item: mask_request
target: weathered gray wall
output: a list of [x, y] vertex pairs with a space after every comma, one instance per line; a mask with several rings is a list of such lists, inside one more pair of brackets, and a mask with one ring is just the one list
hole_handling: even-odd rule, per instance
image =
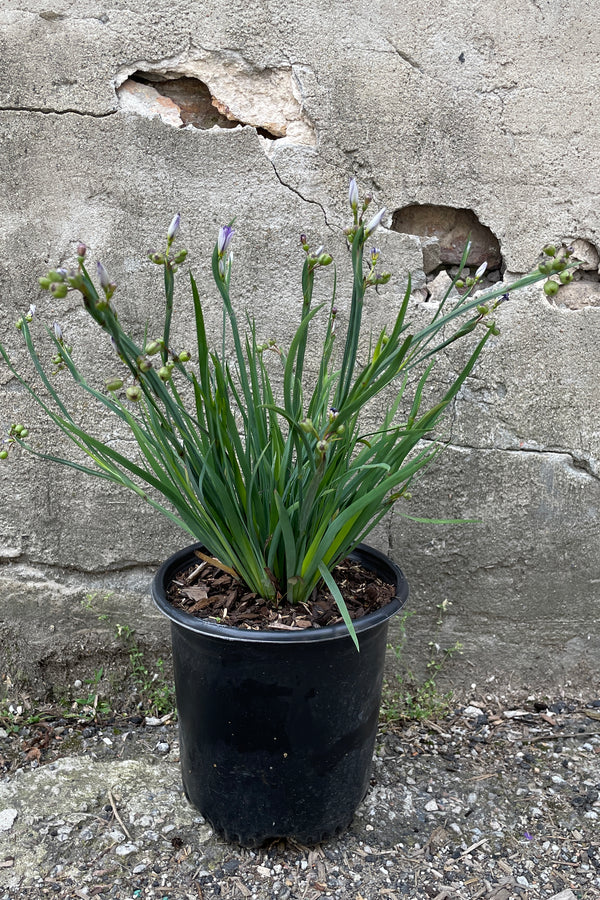
[[[600, 177], [597, 99], [600, 66], [598, 18], [587, 0], [558, 4], [545, 0], [490, 0], [474, 9], [458, 0], [315, 4], [279, 0], [262, 4], [165, 2], [150, 4], [26, 0], [0, 11], [0, 268], [2, 283], [0, 330], [18, 354], [21, 342], [11, 323], [35, 301], [40, 320], [60, 320], [90, 373], [110, 374], [110, 355], [72, 299], [54, 303], [36, 289], [36, 278], [57, 261], [73, 259], [76, 242], [83, 238], [120, 284], [115, 300], [123, 318], [143, 326], [161, 300], [155, 270], [144, 260], [146, 248], [158, 244], [175, 210], [183, 215], [182, 235], [217, 326], [219, 311], [208, 277], [208, 255], [219, 225], [237, 216], [235, 283], [240, 305], [250, 307], [266, 337], [288, 335], [298, 311], [299, 231], [332, 248], [343, 266], [347, 184], [351, 174], [391, 213], [413, 202], [471, 209], [498, 237], [507, 270], [518, 273], [533, 267], [543, 242], [579, 239], [598, 246]], [[479, 517], [482, 524], [453, 527], [416, 525], [396, 514], [376, 537], [407, 570], [416, 615], [409, 625], [413, 660], [423, 653], [434, 629], [438, 602], [453, 601], [439, 642], [463, 641], [466, 655], [453, 672], [457, 680], [553, 686], [595, 678], [600, 648], [596, 627], [600, 578], [600, 313], [595, 280], [559, 308], [535, 290], [501, 309], [501, 332], [457, 402], [446, 432], [452, 446], [414, 492], [410, 515]], [[43, 679], [44, 666], [57, 677], [71, 639], [82, 657], [109, 636], [93, 611], [79, 610], [85, 592], [116, 590], [114, 616], [153, 636], [162, 632], [142, 596], [149, 570], [183, 539], [130, 496], [28, 457], [0, 466], [0, 612], [9, 648], [0, 675], [18, 668]], [[154, 100], [162, 116], [148, 117], [148, 92], [126, 81], [136, 71], [194, 76], [206, 83], [221, 107], [247, 126], [235, 129], [180, 127], [173, 101]], [[419, 288], [425, 284], [419, 241], [391, 232], [379, 241], [397, 278], [369, 308], [378, 322], [396, 305], [409, 267]], [[25, 420], [41, 446], [60, 446], [15, 381], [0, 367], [0, 427]], [[177, 334], [185, 341], [191, 304], [181, 290]], [[111, 423], [97, 422], [105, 439], [124, 440]], [[267, 143], [253, 125], [286, 136]], [[69, 606], [77, 609], [77, 624], [71, 633]]]

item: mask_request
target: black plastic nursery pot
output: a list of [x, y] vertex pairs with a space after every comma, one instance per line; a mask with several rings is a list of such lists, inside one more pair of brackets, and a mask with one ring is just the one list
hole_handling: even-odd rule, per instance
[[165, 592], [173, 578], [193, 564], [199, 544], [184, 549], [167, 560], [157, 573], [152, 584], [152, 596], [160, 611], [170, 618], [179, 726], [182, 775], [186, 796], [220, 835], [249, 847], [277, 837], [292, 838], [304, 844], [315, 844], [347, 828], [367, 791], [378, 722], [389, 619], [400, 610], [408, 597], [408, 585], [399, 568], [380, 552], [361, 544], [351, 557], [396, 587], [396, 597], [385, 607], [354, 622], [361, 652], [357, 652], [344, 624], [299, 631], [248, 631], [199, 619], [171, 606]]

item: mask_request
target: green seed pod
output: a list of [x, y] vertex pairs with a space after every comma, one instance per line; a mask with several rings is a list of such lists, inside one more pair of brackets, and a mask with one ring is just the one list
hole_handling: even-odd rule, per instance
[[477, 312], [481, 315], [487, 315], [489, 312], [489, 307], [485, 305], [481, 305], [477, 306]]
[[556, 281], [548, 280], [544, 285], [544, 291], [546, 295], [552, 297], [556, 295], [559, 289], [559, 285]]
[[107, 381], [105, 386], [106, 390], [111, 391], [116, 391], [123, 387], [123, 380], [117, 377]]
[[538, 270], [541, 274], [548, 275], [551, 273], [552, 269], [551, 270], [551, 265], [548, 263], [543, 262], [538, 265]]
[[140, 388], [138, 385], [134, 385], [127, 388], [126, 393], [127, 399], [133, 402], [140, 401], [142, 393]]
[[139, 356], [137, 359], [137, 363], [138, 367], [141, 372], [148, 372], [152, 367], [152, 363], [147, 357]]
[[312, 433], [314, 429], [313, 423], [311, 419], [307, 418], [307, 419], [300, 423], [300, 428], [306, 433]]
[[23, 438], [27, 437], [29, 433], [28, 429], [27, 428], [23, 428], [20, 433], [20, 437]]
[[176, 254], [174, 258], [174, 263], [179, 264], [183, 263], [186, 258], [188, 254], [188, 250], [182, 249]]
[[68, 288], [66, 284], [62, 283], [58, 283], [54, 282], [51, 286], [51, 291], [54, 297], [61, 299], [67, 296]]
[[552, 272], [559, 272], [563, 271], [566, 267], [567, 263], [564, 259], [560, 259], [556, 258], [558, 259], [554, 259], [551, 265]]
[[161, 379], [165, 382], [169, 381], [172, 376], [172, 370], [166, 365], [158, 369], [158, 374]]
[[0, 451], [0, 460], [5, 460], [8, 456], [8, 451], [3, 449], [3, 450]]
[[56, 270], [52, 270], [48, 273], [47, 278], [50, 282], [55, 283], [60, 283], [64, 281], [64, 275], [60, 272]]
[[459, 279], [455, 281], [455, 287], [458, 289], [462, 289], [465, 287], [465, 283], [463, 279]]
[[177, 358], [178, 362], [183, 363], [188, 362], [191, 358], [190, 354], [186, 351], [182, 351], [178, 356]]
[[40, 286], [43, 290], [49, 290], [50, 286], [52, 282], [51, 281], [48, 277], [41, 277], [37, 280]]
[[496, 323], [490, 323], [489, 327], [489, 331], [492, 335], [496, 336], [500, 334], [500, 330], [497, 326]]
[[99, 311], [105, 311], [108, 307], [108, 301], [105, 299], [99, 299], [96, 305], [96, 309]]
[[573, 274], [569, 271], [562, 271], [559, 275], [559, 280], [563, 285], [571, 283], [573, 280]]
[[556, 252], [556, 248], [553, 244], [549, 244], [544, 247], [542, 252], [546, 255], [550, 257], [555, 257], [557, 250]]
[[15, 323], [15, 327], [19, 330], [21, 330], [23, 326], [24, 322], [23, 318], [21, 316]]
[[324, 253], [318, 257], [318, 261], [319, 265], [323, 266], [327, 266], [331, 264], [333, 260], [330, 254]]
[[21, 434], [25, 427], [23, 424], [19, 423], [13, 426], [13, 432], [17, 434]]
[[336, 434], [341, 435], [345, 432], [345, 427], [342, 423], [336, 430]]
[[473, 286], [475, 284], [475, 280], [471, 277], [467, 277], [465, 282], [467, 287], [469, 288]]
[[146, 354], [150, 355], [154, 355], [160, 351], [163, 343], [162, 341], [153, 340], [148, 343], [145, 349]]

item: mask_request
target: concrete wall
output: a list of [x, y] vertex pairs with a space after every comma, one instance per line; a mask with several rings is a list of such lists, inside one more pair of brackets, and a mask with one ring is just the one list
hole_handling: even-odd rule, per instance
[[[83, 238], [120, 286], [114, 298], [123, 319], [141, 328], [155, 320], [161, 290], [144, 251], [159, 244], [174, 211], [182, 212], [182, 237], [216, 328], [220, 313], [208, 275], [208, 256], [219, 225], [237, 217], [234, 285], [240, 306], [250, 308], [266, 338], [288, 335], [298, 312], [299, 231], [325, 243], [344, 267], [348, 177], [388, 208], [388, 227], [413, 203], [470, 210], [498, 239], [503, 269], [520, 274], [536, 264], [540, 247], [549, 240], [576, 242], [588, 261], [585, 279], [551, 303], [536, 289], [502, 307], [501, 332], [455, 406], [445, 434], [452, 446], [417, 487], [411, 507], [397, 512], [375, 537], [405, 568], [412, 588], [409, 659], [421, 660], [436, 629], [436, 604], [453, 602], [438, 640], [443, 646], [460, 638], [466, 653], [452, 671], [455, 680], [548, 686], [595, 680], [600, 644], [596, 627], [600, 578], [600, 307], [596, 248], [600, 242], [597, 92], [600, 66], [598, 19], [587, 0], [560, 5], [544, 0], [487, 2], [474, 9], [457, 0], [313, 4], [280, 1], [261, 4], [160, 2], [148, 4], [26, 0], [0, 11], [0, 215], [1, 331], [18, 355], [21, 344], [11, 324], [34, 301], [41, 321], [59, 320], [86, 369], [101, 381], [112, 372], [110, 354], [72, 298], [55, 303], [37, 290], [36, 279], [52, 264], [73, 259], [77, 241]], [[101, 648], [109, 633], [81, 600], [113, 590], [113, 615], [161, 643], [162, 625], [148, 608], [143, 589], [152, 568], [183, 539], [130, 496], [31, 457], [0, 466], [0, 594], [5, 652], [1, 674], [47, 681], [66, 670], [69, 647], [82, 658]], [[413, 271], [417, 312], [428, 294], [422, 240], [392, 231], [379, 240], [396, 279], [368, 309], [373, 321], [392, 315], [409, 268]], [[0, 427], [24, 420], [42, 447], [60, 448], [62, 442], [39, 419], [26, 395], [0, 365]], [[425, 526], [402, 518], [404, 512], [417, 516], [481, 518], [479, 525]], [[176, 334], [185, 342], [191, 306], [181, 280]], [[119, 443], [128, 438], [98, 418], [99, 433]]]

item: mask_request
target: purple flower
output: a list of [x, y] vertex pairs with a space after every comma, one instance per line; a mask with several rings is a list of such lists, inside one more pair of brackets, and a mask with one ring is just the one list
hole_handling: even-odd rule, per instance
[[235, 233], [234, 229], [231, 226], [227, 225], [221, 227], [219, 231], [217, 246], [219, 256], [222, 257], [226, 254]]
[[53, 324], [53, 328], [55, 337], [56, 337], [57, 341], [62, 342], [63, 340], [63, 333], [61, 327], [58, 322], [55, 321]]
[[102, 288], [106, 291], [107, 288], [110, 288], [111, 284], [109, 276], [106, 269], [99, 260], [97, 263], [97, 272]]
[[181, 217], [179, 213], [177, 213], [172, 220], [169, 227], [167, 235], [169, 242], [173, 240], [179, 228], [180, 224]]
[[386, 208], [382, 208], [368, 223], [365, 228], [365, 240], [379, 227], [386, 212]]
[[359, 202], [359, 194], [357, 185], [356, 180], [352, 178], [349, 185], [349, 201], [351, 208], [353, 212], [357, 210]]

